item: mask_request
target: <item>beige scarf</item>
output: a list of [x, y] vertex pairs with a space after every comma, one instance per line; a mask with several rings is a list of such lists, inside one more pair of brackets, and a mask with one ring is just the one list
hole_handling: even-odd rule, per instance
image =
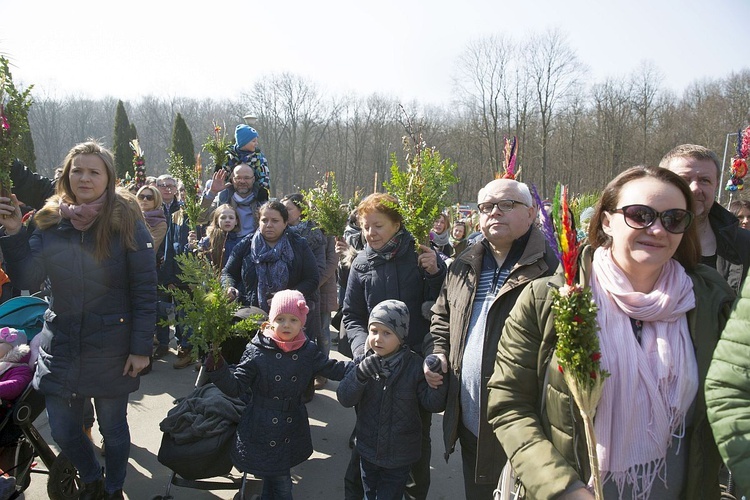
[[[696, 306], [692, 282], [681, 265], [672, 259], [665, 264], [652, 292], [646, 293], [635, 292], [623, 271], [613, 261], [609, 249], [599, 248], [594, 254], [591, 284], [594, 300], [599, 307], [598, 316], [602, 366], [612, 375], [604, 382], [602, 398], [598, 406], [594, 424], [597, 440], [597, 453], [604, 483], [612, 479], [621, 493], [626, 484], [632, 486], [636, 498], [647, 498], [656, 479], [666, 482], [665, 458], [673, 438], [681, 439], [684, 435], [685, 415], [697, 393], [699, 381], [697, 364], [685, 313]], [[635, 338], [630, 318], [643, 321], [641, 345]]]

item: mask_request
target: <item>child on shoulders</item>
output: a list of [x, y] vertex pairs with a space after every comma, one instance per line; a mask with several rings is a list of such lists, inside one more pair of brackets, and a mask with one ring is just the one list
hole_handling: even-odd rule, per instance
[[276, 293], [271, 302], [268, 321], [262, 325], [262, 331], [251, 340], [234, 372], [230, 371], [222, 357], [215, 361], [209, 354], [205, 367], [212, 382], [230, 397], [238, 397], [244, 393], [252, 394], [252, 398], [242, 415], [231, 456], [233, 463], [238, 470], [251, 473], [263, 479], [263, 498], [290, 499], [292, 485], [290, 468], [308, 459], [313, 450], [307, 411], [301, 400], [303, 392], [317, 374], [335, 380], [342, 380], [348, 363], [328, 359], [315, 344], [307, 339], [303, 329], [309, 309], [301, 292], [294, 290], [284, 290]]
[[421, 430], [420, 405], [427, 411], [436, 413], [444, 410], [447, 396], [447, 383], [434, 390], [427, 385], [422, 367], [423, 359], [403, 341], [408, 337], [409, 311], [405, 303], [397, 300], [385, 300], [374, 307], [369, 317], [369, 332], [364, 356], [356, 359], [354, 366], [350, 366], [337, 391], [338, 400], [345, 407], [357, 406], [356, 447], [361, 456], [360, 467], [366, 499], [402, 499], [411, 467], [421, 456]]
[[239, 124], [235, 130], [235, 144], [230, 147], [227, 152], [228, 160], [226, 167], [229, 172], [236, 166], [242, 163], [246, 163], [253, 169], [255, 180], [252, 191], [256, 194], [256, 198], [260, 203], [269, 200], [270, 178], [270, 172], [267, 161], [265, 157], [258, 146], [258, 133], [254, 128], [244, 124]]

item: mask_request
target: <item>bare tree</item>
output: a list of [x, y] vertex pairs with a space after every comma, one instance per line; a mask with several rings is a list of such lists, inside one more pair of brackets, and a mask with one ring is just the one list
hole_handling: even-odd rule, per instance
[[609, 178], [615, 177], [622, 167], [625, 154], [625, 143], [629, 135], [632, 119], [632, 105], [631, 87], [627, 82], [620, 79], [608, 79], [600, 84], [595, 84], [592, 89], [592, 97], [594, 102], [596, 130], [598, 139], [598, 145], [603, 166], [608, 168]]
[[548, 143], [552, 129], [553, 118], [561, 105], [568, 96], [570, 90], [582, 75], [584, 71], [584, 67], [564, 35], [558, 30], [549, 30], [543, 34], [531, 36], [525, 47], [525, 51], [528, 56], [527, 65], [537, 103], [537, 108], [541, 121], [542, 190], [543, 196], [547, 197], [548, 155]]
[[631, 82], [633, 89], [633, 106], [637, 115], [641, 141], [640, 148], [641, 154], [638, 158], [641, 164], [646, 164], [649, 150], [649, 139], [653, 131], [660, 109], [659, 92], [663, 76], [653, 63], [649, 61], [643, 61], [631, 76]]
[[459, 58], [454, 79], [459, 93], [461, 103], [469, 109], [485, 146], [487, 155], [486, 165], [493, 173], [502, 162], [502, 153], [504, 145], [504, 136], [502, 132], [504, 117], [509, 117], [508, 97], [510, 93], [508, 86], [508, 72], [513, 54], [513, 43], [505, 36], [489, 36], [472, 41]]

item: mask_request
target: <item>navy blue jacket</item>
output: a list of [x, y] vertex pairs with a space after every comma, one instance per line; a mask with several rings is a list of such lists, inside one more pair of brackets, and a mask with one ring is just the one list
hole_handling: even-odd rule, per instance
[[262, 476], [282, 475], [288, 473], [289, 469], [304, 461], [311, 455], [313, 450], [306, 405], [301, 402], [301, 396], [314, 376], [319, 375], [335, 380], [341, 380], [347, 367], [347, 362], [332, 360], [323, 355], [314, 343], [308, 340], [297, 350], [284, 352], [269, 338], [261, 332], [252, 339], [245, 351], [239, 364], [232, 373], [224, 362], [216, 371], [208, 372], [212, 382], [230, 397], [251, 396], [238, 425], [235, 444], [231, 453], [232, 462], [238, 470]]
[[94, 233], [77, 231], [66, 218], [56, 225], [44, 230], [36, 229], [30, 238], [23, 227], [18, 234], [0, 238], [0, 242], [11, 279], [20, 289], [35, 289], [48, 276], [51, 284], [50, 307], [45, 313], [40, 351], [33, 385], [43, 393], [65, 397], [110, 397], [124, 395], [139, 389], [139, 378], [121, 375], [129, 354], [150, 356], [156, 318], [156, 266], [152, 239], [144, 222], [138, 222], [135, 234], [137, 250], [129, 251], [122, 245], [117, 232], [113, 235], [109, 257], [101, 262], [94, 258]]
[[403, 301], [409, 309], [410, 321], [407, 344], [414, 350], [421, 354], [423, 341], [429, 334], [429, 320], [424, 317], [422, 307], [425, 302], [437, 300], [446, 272], [446, 265], [441, 258], [436, 259], [440, 271], [429, 277], [419, 265], [413, 237], [406, 231], [395, 257], [388, 260], [375, 256], [368, 259], [369, 247], [359, 253], [352, 264], [348, 280], [343, 306], [343, 321], [352, 350], [356, 356], [358, 348], [363, 348], [367, 337], [369, 314], [376, 305], [384, 300], [395, 299]]
[[[427, 385], [422, 367], [423, 358], [408, 348], [390, 377], [382, 377], [378, 380], [370, 378], [364, 383], [360, 382], [356, 375], [356, 365], [352, 365], [348, 368], [343, 380], [338, 386], [337, 395], [339, 402], [346, 407], [357, 406], [356, 432], [357, 440], [356, 446], [361, 456], [369, 462], [384, 468], [395, 468], [413, 464], [420, 459], [422, 446], [421, 419], [419, 412], [420, 405], [429, 412], [436, 413], [444, 410], [447, 397], [447, 383], [442, 384], [438, 389], [432, 389]], [[354, 361], [357, 365], [364, 357], [359, 357]]]
[[[267, 311], [270, 308], [268, 304], [260, 305], [258, 301], [258, 278], [255, 264], [252, 260], [250, 253], [252, 241], [252, 235], [242, 239], [234, 248], [222, 272], [222, 284], [226, 287], [234, 287], [240, 291], [240, 300], [244, 306], [255, 306]], [[305, 239], [292, 232], [287, 230], [286, 233], [294, 253], [294, 258], [289, 267], [289, 278], [286, 288], [297, 290], [303, 294], [312, 312], [316, 303], [317, 293], [319, 282], [319, 276], [315, 257]]]

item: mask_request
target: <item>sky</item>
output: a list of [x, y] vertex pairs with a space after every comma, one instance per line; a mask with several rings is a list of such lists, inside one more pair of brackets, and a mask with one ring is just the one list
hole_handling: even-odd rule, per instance
[[507, 35], [516, 40], [550, 29], [559, 29], [588, 69], [587, 82], [627, 76], [646, 60], [663, 74], [662, 85], [680, 94], [688, 84], [704, 79], [723, 78], [750, 66], [750, 57], [739, 52], [748, 46], [750, 0], [462, 0], [381, 0], [375, 3], [356, 0], [268, 0], [261, 2], [230, 0], [171, 2], [156, 0], [39, 2], [12, 0], [0, 0], [0, 53], [9, 59], [14, 80], [52, 97], [79, 96], [136, 100], [145, 96], [236, 99], [259, 79], [285, 71], [302, 76], [327, 93], [365, 95], [377, 93], [408, 101], [415, 99], [425, 104], [447, 105], [453, 99], [457, 60], [472, 40], [491, 35]]

